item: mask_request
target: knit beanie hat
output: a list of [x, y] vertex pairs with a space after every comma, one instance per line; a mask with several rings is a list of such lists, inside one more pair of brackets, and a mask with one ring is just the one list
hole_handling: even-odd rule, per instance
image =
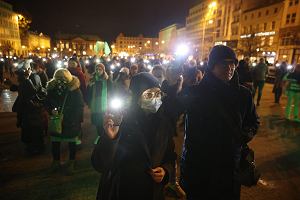
[[238, 60], [234, 51], [229, 47], [222, 45], [217, 45], [213, 47], [209, 55], [208, 62], [208, 69], [212, 69], [212, 67], [216, 64], [225, 60], [233, 60], [236, 66], [238, 64]]
[[141, 95], [141, 94], [148, 89], [153, 88], [155, 87], [160, 88], [160, 85], [158, 80], [151, 74], [147, 72], [141, 72], [132, 77], [129, 89], [131, 90], [132, 94], [132, 100], [136, 102]]

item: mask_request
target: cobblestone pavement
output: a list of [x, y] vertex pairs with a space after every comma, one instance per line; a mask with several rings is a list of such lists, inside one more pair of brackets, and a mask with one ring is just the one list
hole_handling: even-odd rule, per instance
[[[66, 176], [63, 171], [55, 173], [49, 173], [49, 167], [51, 163], [50, 145], [47, 135], [45, 139], [47, 146], [45, 154], [37, 156], [29, 156], [24, 153], [24, 147], [20, 141], [20, 135], [19, 130], [15, 126], [16, 119], [14, 113], [0, 113], [0, 200], [12, 200], [16, 199], [29, 200], [53, 200], [70, 199], [74, 200], [89, 199], [95, 199], [99, 179], [100, 175], [91, 168], [90, 161], [90, 157], [93, 146], [93, 142], [96, 136], [94, 127], [90, 123], [88, 110], [86, 109], [83, 127], [84, 134], [82, 146], [78, 153], [78, 160], [74, 176]], [[249, 188], [243, 187], [241, 197], [242, 200], [300, 200], [300, 124], [284, 120], [283, 116], [284, 106], [286, 99], [283, 97], [281, 106], [273, 104], [273, 95], [271, 92], [271, 85], [267, 84], [264, 90], [261, 105], [257, 110], [261, 118], [261, 127], [257, 136], [250, 144], [255, 151], [257, 166], [262, 173], [262, 178], [257, 186]], [[67, 145], [63, 145], [61, 150], [65, 153], [63, 157], [65, 163], [67, 156]]]

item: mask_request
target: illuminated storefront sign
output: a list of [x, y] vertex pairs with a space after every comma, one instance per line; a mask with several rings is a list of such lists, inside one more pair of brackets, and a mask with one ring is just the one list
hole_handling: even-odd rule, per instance
[[266, 36], [275, 35], [275, 31], [271, 31], [273, 32], [263, 32], [255, 33], [255, 36], [260, 36], [258, 37], [262, 36]]

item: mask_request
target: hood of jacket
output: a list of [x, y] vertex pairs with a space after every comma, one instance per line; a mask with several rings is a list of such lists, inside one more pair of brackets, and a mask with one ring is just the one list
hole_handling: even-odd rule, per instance
[[[71, 82], [65, 84], [69, 85], [68, 86], [69, 91], [73, 91], [80, 88], [80, 83], [79, 79], [75, 76], [72, 76], [73, 78]], [[58, 86], [59, 85], [61, 81], [56, 79], [53, 79], [48, 82], [46, 88], [47, 86], [47, 90], [51, 90]]]

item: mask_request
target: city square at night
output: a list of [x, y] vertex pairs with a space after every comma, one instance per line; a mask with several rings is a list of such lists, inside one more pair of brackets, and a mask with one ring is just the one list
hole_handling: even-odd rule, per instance
[[117, 200], [125, 199], [162, 200], [300, 200], [300, 0], [226, 0], [104, 1], [94, 0], [84, 1], [26, 1], [0, 0], [0, 200], [78, 199]]

